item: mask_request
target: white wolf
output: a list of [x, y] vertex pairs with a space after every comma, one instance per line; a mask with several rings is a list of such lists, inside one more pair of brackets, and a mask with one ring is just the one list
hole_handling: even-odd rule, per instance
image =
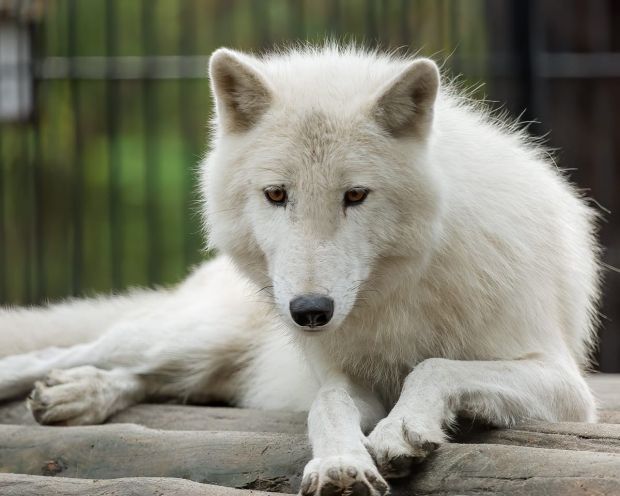
[[72, 425], [102, 422], [112, 413], [149, 397], [174, 397], [194, 401], [223, 400], [247, 408], [309, 410], [309, 433], [314, 455], [304, 471], [302, 494], [383, 494], [389, 489], [383, 478], [400, 476], [446, 438], [445, 430], [458, 414], [472, 415], [501, 426], [522, 419], [594, 421], [595, 404], [582, 376], [593, 342], [599, 282], [598, 248], [594, 235], [595, 215], [541, 151], [518, 132], [441, 84], [437, 66], [432, 61], [329, 46], [294, 50], [257, 57], [222, 48], [210, 60], [210, 76], [217, 109], [210, 152], [201, 166], [208, 242], [222, 254], [199, 268], [177, 288], [104, 299], [73, 301], [38, 309], [4, 309], [0, 315], [4, 359], [0, 360], [0, 399], [24, 393], [37, 381], [28, 403], [39, 423]]

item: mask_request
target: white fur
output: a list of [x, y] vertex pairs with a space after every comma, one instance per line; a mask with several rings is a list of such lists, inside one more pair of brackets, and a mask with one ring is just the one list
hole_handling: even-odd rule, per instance
[[[14, 354], [13, 332], [33, 337], [20, 341], [21, 352], [79, 341], [78, 326], [85, 325], [83, 339], [99, 338], [71, 349], [29, 353], [0, 360], [0, 398], [18, 394], [53, 369], [90, 365], [115, 372], [116, 378], [87, 369], [62, 381], [76, 397], [90, 392], [95, 376], [100, 394], [92, 406], [109, 414], [145, 397], [162, 396], [196, 400], [224, 399], [238, 405], [265, 408], [310, 409], [309, 432], [316, 458], [306, 468], [301, 492], [313, 494], [330, 483], [353, 493], [363, 485], [374, 495], [388, 489], [381, 477], [405, 475], [409, 462], [423, 457], [445, 438], [444, 430], [460, 412], [503, 426], [524, 418], [594, 421], [595, 405], [581, 374], [593, 345], [599, 273], [592, 212], [541, 150], [514, 129], [463, 98], [445, 84], [437, 91], [436, 67], [431, 62], [329, 47], [301, 49], [259, 58], [222, 49], [212, 57], [211, 74], [217, 108], [212, 147], [201, 168], [209, 243], [225, 254], [199, 268], [180, 286], [164, 293], [68, 304], [33, 310], [0, 311], [1, 342]], [[335, 300], [334, 318], [319, 332], [306, 332], [291, 320], [288, 301], [303, 293], [327, 294]], [[31, 402], [45, 422], [39, 398], [44, 392], [53, 405], [76, 400], [52, 393], [60, 386], [40, 384]], [[364, 204], [344, 209], [342, 199], [345, 190], [360, 186], [371, 190]], [[276, 207], [265, 200], [263, 188], [276, 185], [287, 187], [288, 206]], [[97, 420], [83, 404], [67, 418], [55, 415], [53, 420], [75, 423]]]

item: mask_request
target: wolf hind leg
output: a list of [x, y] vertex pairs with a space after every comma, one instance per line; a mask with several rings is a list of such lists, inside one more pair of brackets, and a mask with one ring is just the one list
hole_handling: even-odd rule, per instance
[[173, 293], [171, 290], [134, 290], [124, 295], [79, 299], [72, 299], [50, 305], [22, 308], [10, 308], [0, 307], [0, 357], [22, 354], [52, 346], [65, 347], [92, 341], [119, 322], [126, 320], [137, 314], [157, 308], [170, 299]]
[[[28, 308], [0, 308], [0, 401], [24, 395], [31, 389], [34, 382], [41, 379], [53, 368], [68, 368], [91, 364], [96, 365], [110, 355], [119, 354], [111, 347], [106, 348], [105, 343], [111, 343], [107, 337], [140, 321], [140, 316], [155, 311], [174, 299], [174, 292], [166, 290], [153, 291], [136, 291], [124, 296], [78, 300], [71, 300], [46, 307]], [[101, 368], [113, 368], [101, 363]]]
[[32, 388], [34, 382], [41, 379], [53, 369], [74, 367], [91, 363], [90, 356], [92, 355], [93, 343], [88, 343], [65, 348], [52, 347], [23, 354], [0, 358], [0, 401], [11, 399], [26, 395]]
[[146, 393], [146, 387], [144, 379], [128, 370], [120, 368], [105, 371], [89, 365], [64, 370], [56, 369], [50, 371], [42, 381], [37, 381], [34, 388], [27, 401], [27, 405], [37, 422], [46, 425], [85, 425], [102, 423], [110, 416], [143, 400]]
[[149, 335], [150, 322], [140, 318], [130, 319], [116, 323], [94, 341], [64, 348], [52, 347], [21, 354], [0, 358], [0, 401], [26, 395], [32, 388], [34, 383], [43, 379], [54, 369], [70, 369], [90, 365], [107, 371], [119, 368], [133, 369], [141, 363], [144, 353], [155, 346], [154, 341]]
[[[52, 369], [66, 369], [90, 365], [106, 370], [117, 368], [134, 368], [144, 361], [145, 354], [149, 354], [165, 337], [166, 331], [174, 332], [174, 322], [164, 323], [161, 314], [171, 313], [170, 308], [176, 304], [173, 293], [160, 293], [160, 305], [156, 307], [148, 305], [137, 305], [132, 314], [125, 315], [121, 314], [114, 323], [106, 319], [102, 325], [108, 325], [94, 340], [66, 347], [50, 347], [24, 353], [0, 357], [0, 401], [26, 395], [32, 389], [34, 382], [43, 379]], [[63, 327], [55, 327], [55, 334], [61, 333]], [[2, 314], [0, 314], [0, 324], [2, 324]]]
[[[126, 356], [119, 357], [104, 352], [110, 352], [109, 343], [100, 343], [98, 348], [92, 354], [82, 350], [74, 350], [74, 355], [58, 362], [66, 366], [71, 359], [74, 363], [85, 361], [99, 366], [85, 365], [69, 368], [53, 368], [41, 380], [37, 380], [27, 402], [34, 417], [40, 424], [69, 425], [84, 425], [101, 423], [114, 414], [146, 399], [170, 399], [203, 403], [223, 401], [235, 404], [242, 385], [242, 375], [249, 359], [245, 347], [239, 348], [237, 344], [224, 341], [220, 343], [202, 343], [201, 347], [192, 349], [184, 347], [173, 349], [169, 348], [161, 352], [150, 350], [148, 359], [141, 364], [138, 354], [128, 361]], [[119, 366], [120, 358], [127, 364]]]

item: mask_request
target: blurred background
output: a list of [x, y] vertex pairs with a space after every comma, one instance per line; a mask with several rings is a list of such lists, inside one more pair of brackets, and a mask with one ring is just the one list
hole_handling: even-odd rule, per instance
[[[259, 51], [280, 43], [301, 40], [320, 41], [329, 36], [385, 47], [417, 50], [444, 63], [449, 75], [457, 76], [479, 96], [527, 121], [538, 120], [529, 127], [531, 134], [547, 136], [550, 147], [557, 148], [557, 162], [606, 215], [600, 229], [606, 265], [620, 267], [620, 59], [620, 2], [609, 0], [81, 0], [0, 0], [0, 304], [35, 304], [71, 296], [116, 291], [133, 286], [177, 283], [203, 257], [194, 170], [206, 148], [207, 120], [212, 111], [206, 71], [209, 52], [220, 46]], [[620, 273], [606, 270], [599, 369], [620, 372]]]

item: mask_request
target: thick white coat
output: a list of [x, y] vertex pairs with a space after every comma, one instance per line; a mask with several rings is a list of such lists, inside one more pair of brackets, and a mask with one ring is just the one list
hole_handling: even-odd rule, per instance
[[[373, 463], [387, 476], [402, 475], [391, 462], [400, 455], [423, 457], [431, 444], [444, 441], [443, 429], [461, 411], [504, 425], [525, 417], [552, 420], [594, 420], [595, 406], [581, 375], [594, 343], [599, 272], [593, 213], [544, 152], [521, 133], [445, 85], [436, 90], [436, 68], [431, 62], [328, 46], [277, 53], [260, 58], [220, 49], [212, 58], [211, 75], [217, 107], [211, 149], [201, 167], [209, 245], [223, 253], [194, 271], [184, 283], [168, 291], [67, 303], [43, 309], [7, 309], [0, 312], [0, 355], [24, 354], [0, 359], [0, 399], [22, 392], [54, 368], [80, 367], [71, 374], [56, 372], [52, 384], [83, 384], [70, 409], [54, 409], [54, 387], [38, 382], [36, 393], [53, 407], [32, 406], [41, 422], [93, 423], [146, 396], [161, 395], [199, 400], [224, 399], [239, 405], [269, 409], [310, 410], [310, 434], [316, 457], [306, 470], [302, 491], [311, 495], [330, 480], [329, 469], [339, 468], [344, 489], [361, 477], [374, 494], [385, 492]], [[303, 293], [324, 293], [335, 299], [334, 317], [320, 333], [303, 330], [292, 321], [288, 308], [291, 298]], [[363, 205], [345, 208], [341, 198], [348, 189], [361, 186], [371, 191]], [[262, 191], [273, 184], [287, 188], [287, 207], [270, 205]], [[95, 403], [82, 393], [90, 387], [108, 392]], [[31, 351], [51, 345], [64, 346], [91, 340], [67, 350]], [[392, 408], [367, 439], [359, 427], [367, 431]], [[358, 476], [345, 476], [346, 467], [357, 467]]]

